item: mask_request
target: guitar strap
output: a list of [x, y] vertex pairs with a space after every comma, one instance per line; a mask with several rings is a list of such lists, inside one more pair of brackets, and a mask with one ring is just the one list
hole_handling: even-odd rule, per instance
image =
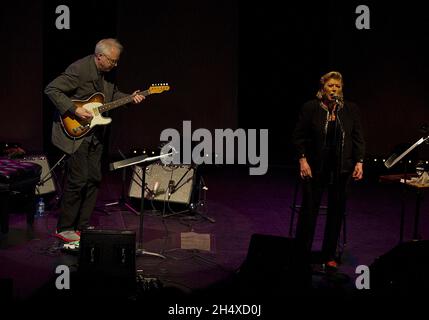
[[[107, 126], [102, 126], [104, 127], [97, 126], [97, 127], [93, 129], [93, 134], [92, 132], [93, 137], [92, 141], [95, 146], [99, 143], [103, 143], [106, 136]], [[99, 92], [103, 93], [105, 96], [104, 87], [104, 74], [103, 72], [99, 72], [98, 85]], [[104, 113], [107, 117], [108, 113], [108, 112]]]
[[[98, 126], [92, 129], [91, 129], [89, 133], [84, 137], [84, 140], [88, 141], [91, 145], [96, 145], [102, 141], [103, 141], [104, 131], [105, 128], [102, 129]], [[97, 72], [98, 76], [98, 79], [94, 82], [97, 92], [99, 92], [104, 94], [104, 74], [101, 72]]]
[[99, 75], [97, 83], [98, 84], [98, 88], [99, 92], [103, 93], [104, 95], [104, 77], [103, 73], [100, 72], [98, 75]]

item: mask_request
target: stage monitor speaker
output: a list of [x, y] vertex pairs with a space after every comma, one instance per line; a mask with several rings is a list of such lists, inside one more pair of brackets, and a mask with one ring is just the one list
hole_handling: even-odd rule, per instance
[[311, 288], [311, 269], [309, 256], [303, 248], [294, 239], [271, 235], [257, 234], [253, 234], [251, 238], [246, 259], [240, 268], [240, 276], [253, 286], [258, 287], [272, 287], [277, 284], [280, 291], [295, 290], [305, 290]]
[[420, 241], [414, 241], [404, 242], [399, 244], [391, 250], [377, 258], [370, 266], [370, 288], [376, 292], [389, 293], [403, 293], [403, 294], [420, 292], [420, 289], [429, 290], [429, 279], [428, 275], [429, 265], [429, 240], [422, 240]]
[[31, 156], [27, 156], [22, 159], [19, 159], [19, 161], [28, 162], [39, 164], [42, 168], [42, 172], [40, 178], [44, 180], [44, 184], [36, 185], [35, 194], [40, 195], [51, 193], [56, 191], [55, 182], [54, 184], [54, 179], [51, 173], [49, 173], [50, 167], [46, 156], [42, 155], [33, 155]]
[[79, 264], [78, 271], [81, 276], [86, 278], [111, 278], [135, 281], [136, 269], [135, 259], [136, 251], [136, 236], [134, 231], [122, 230], [84, 230], [81, 234], [79, 253]]
[[[160, 162], [157, 162], [146, 167], [145, 181], [147, 185], [144, 196], [147, 200], [168, 201], [172, 203], [189, 204], [191, 200], [195, 176], [193, 167], [189, 165], [165, 165]], [[133, 166], [133, 173], [130, 185], [129, 196], [135, 198], [141, 198], [141, 189], [142, 167], [138, 166]], [[173, 185], [175, 187], [169, 198], [168, 195], [169, 186]]]

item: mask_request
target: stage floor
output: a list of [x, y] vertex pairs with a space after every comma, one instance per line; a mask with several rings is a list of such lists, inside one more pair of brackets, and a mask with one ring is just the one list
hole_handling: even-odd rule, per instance
[[[280, 167], [271, 167], [266, 176], [249, 176], [247, 168], [223, 166], [205, 169], [200, 172], [207, 188], [205, 201], [199, 210], [209, 219], [194, 213], [170, 215], [171, 211], [158, 205], [153, 209], [150, 203], [146, 204], [142, 232], [144, 249], [164, 255], [165, 259], [148, 256], [136, 257], [136, 268], [143, 279], [157, 279], [162, 287], [175, 297], [182, 295], [187, 296], [215, 288], [218, 293], [228, 289], [232, 279], [236, 276], [248, 253], [252, 235], [258, 234], [288, 237], [295, 184], [295, 175], [291, 169]], [[347, 215], [347, 241], [339, 271], [339, 276], [334, 278], [318, 273], [312, 275], [313, 287], [323, 290], [333, 288], [345, 294], [355, 291], [356, 268], [360, 265], [370, 265], [379, 257], [393, 249], [398, 244], [401, 206], [401, 189], [396, 186], [364, 181], [350, 185]], [[1, 260], [0, 276], [4, 293], [11, 287], [13, 300], [25, 301], [49, 294], [54, 296], [56, 291], [46, 287], [52, 286], [56, 267], [63, 264], [75, 269], [78, 262], [78, 255], [61, 251], [61, 242], [53, 236], [59, 210], [54, 208], [45, 217], [37, 218], [32, 231], [27, 230], [24, 212], [12, 212], [10, 216], [10, 233], [1, 240], [0, 256]], [[130, 211], [114, 207], [105, 207], [105, 204], [119, 199], [121, 191], [121, 175], [117, 172], [108, 172], [104, 177], [96, 208], [90, 223], [98, 229], [123, 230], [134, 230], [139, 237], [139, 216]], [[415, 199], [413, 193], [406, 196], [406, 209], [404, 235], [405, 242], [411, 240], [413, 224]], [[420, 232], [422, 239], [429, 239], [429, 225], [428, 204], [423, 200], [420, 221]], [[277, 261], [288, 254], [287, 249], [280, 247], [267, 261], [274, 273], [278, 267]], [[320, 249], [323, 231], [323, 217], [320, 217], [313, 248], [316, 252]], [[285, 290], [274, 283], [267, 283], [272, 292]], [[139, 201], [131, 199], [130, 204], [139, 212]], [[262, 273], [255, 275], [260, 279], [269, 278], [269, 274]], [[273, 253], [273, 248], [266, 249]]]

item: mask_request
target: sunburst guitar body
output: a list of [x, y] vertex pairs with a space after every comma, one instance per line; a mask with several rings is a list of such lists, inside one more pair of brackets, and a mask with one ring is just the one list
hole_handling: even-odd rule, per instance
[[[70, 112], [64, 113], [61, 117], [61, 123], [66, 135], [73, 139], [78, 139], [83, 137], [93, 128], [98, 125], [104, 126], [111, 123], [113, 119], [101, 116], [105, 112], [130, 103], [133, 99], [135, 95], [130, 95], [112, 102], [104, 103], [105, 98], [102, 93], [95, 93], [85, 100], [72, 100], [76, 108], [84, 108], [92, 114], [93, 118], [89, 121], [85, 121]], [[146, 96], [153, 94], [168, 91], [170, 88], [168, 84], [151, 85], [148, 89], [137, 93]]]

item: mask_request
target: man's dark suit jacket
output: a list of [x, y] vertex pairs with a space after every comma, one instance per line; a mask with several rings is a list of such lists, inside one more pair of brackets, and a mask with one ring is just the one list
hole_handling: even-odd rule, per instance
[[58, 111], [55, 116], [52, 129], [52, 134], [51, 138], [53, 144], [68, 154], [72, 154], [78, 149], [84, 138], [77, 139], [73, 139], [67, 136], [61, 127], [60, 116], [67, 112], [75, 112], [75, 107], [71, 99], [85, 100], [93, 94], [97, 92], [103, 92], [105, 96], [105, 102], [109, 102], [127, 96], [127, 94], [120, 92], [114, 83], [104, 78], [103, 82], [104, 90], [100, 87], [99, 80], [99, 74], [95, 64], [94, 55], [89, 55], [73, 63], [59, 76], [46, 86], [44, 91], [55, 105]]

